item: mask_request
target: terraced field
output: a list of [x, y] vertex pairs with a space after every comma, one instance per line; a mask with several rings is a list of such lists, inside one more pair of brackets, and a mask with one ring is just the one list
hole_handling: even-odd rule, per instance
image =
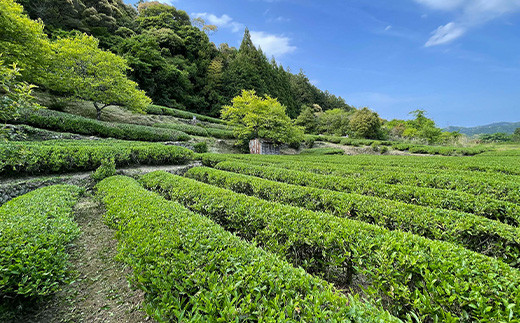
[[[157, 164], [180, 164], [199, 158], [204, 166], [189, 169], [182, 176], [158, 171], [134, 178], [122, 176], [109, 177], [96, 185], [94, 192], [105, 208], [104, 221], [117, 233], [119, 258], [131, 271], [129, 282], [144, 294], [143, 307], [148, 315], [159, 322], [179, 321], [316, 322], [348, 321], [359, 322], [516, 322], [520, 321], [520, 203], [520, 169], [515, 154], [486, 154], [471, 157], [361, 156], [322, 155], [270, 156], [207, 154], [195, 155], [186, 149], [151, 143], [141, 144], [117, 141], [99, 141], [89, 146], [80, 141], [32, 145], [27, 142], [21, 151], [13, 150], [2, 171], [6, 173], [41, 173], [93, 169], [85, 165], [99, 163], [102, 155], [111, 154], [118, 165]], [[71, 191], [78, 192], [79, 188], [51, 186], [13, 200], [0, 208], [0, 215], [8, 221], [26, 199], [31, 207], [19, 211], [35, 215], [22, 218], [33, 227], [55, 218], [53, 214], [70, 214]], [[24, 269], [36, 262], [29, 295], [46, 295], [66, 280], [66, 253], [61, 251], [60, 262], [49, 265], [47, 258], [27, 259]], [[68, 216], [66, 225], [70, 228], [60, 245], [62, 251], [78, 232]], [[28, 287], [13, 283], [17, 276], [13, 274], [1, 291], [8, 294]], [[37, 276], [48, 267], [59, 273], [38, 285]], [[66, 202], [69, 208], [45, 211], [53, 200]], [[52, 168], [53, 161], [64, 157], [71, 161]], [[38, 197], [52, 194], [47, 202]]]

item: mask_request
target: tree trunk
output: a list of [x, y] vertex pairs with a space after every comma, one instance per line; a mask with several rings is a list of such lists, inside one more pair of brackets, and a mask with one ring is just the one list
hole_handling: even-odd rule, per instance
[[106, 107], [110, 105], [108, 104], [104, 104], [106, 105], [101, 106], [96, 102], [94, 102], [94, 105], [96, 109], [97, 114], [96, 116], [97, 120], [101, 120], [101, 118], [102, 110]]

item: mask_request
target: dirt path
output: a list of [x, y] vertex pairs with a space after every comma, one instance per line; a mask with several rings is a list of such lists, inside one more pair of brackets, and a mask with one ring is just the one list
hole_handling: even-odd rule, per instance
[[141, 309], [144, 298], [144, 294], [140, 291], [134, 291], [129, 287], [126, 277], [131, 273], [122, 263], [114, 260], [117, 252], [117, 242], [114, 238], [115, 232], [105, 225], [102, 218], [103, 210], [102, 206], [91, 197], [83, 197], [76, 207], [76, 219], [80, 226], [82, 233], [76, 242], [71, 260], [74, 269], [77, 273], [74, 283], [65, 287], [35, 314], [23, 318], [18, 322], [50, 322], [54, 323], [63, 322], [120, 322], [124, 323], [145, 322], [154, 322]]

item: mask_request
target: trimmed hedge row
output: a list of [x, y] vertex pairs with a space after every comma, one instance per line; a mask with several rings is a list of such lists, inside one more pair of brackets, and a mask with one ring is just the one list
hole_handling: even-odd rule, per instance
[[520, 267], [520, 229], [475, 215], [422, 207], [365, 196], [335, 192], [327, 190], [280, 183], [245, 175], [232, 173], [205, 167], [197, 167], [189, 170], [185, 176], [202, 182], [271, 201], [302, 207], [309, 210], [326, 212], [341, 217], [346, 217], [381, 226], [393, 230], [401, 230], [409, 232], [431, 239], [446, 241], [458, 244], [466, 248], [501, 260], [515, 267]]
[[198, 120], [214, 123], [221, 124], [225, 124], [225, 121], [220, 119], [207, 116], [187, 111], [155, 105], [149, 105], [145, 110], [146, 113], [160, 115], [167, 115], [185, 119], [193, 119], [194, 115]]
[[32, 174], [43, 173], [52, 173], [74, 171], [93, 170], [100, 166], [103, 160], [113, 158], [118, 166], [136, 165], [181, 164], [192, 159], [194, 155], [192, 151], [182, 147], [151, 143], [129, 142], [111, 140], [93, 141], [72, 140], [68, 141], [25, 142], [9, 143], [0, 143], [0, 174], [28, 173]]
[[17, 294], [26, 297], [44, 296], [58, 291], [60, 283], [66, 282], [69, 274], [67, 249], [71, 243], [79, 234], [79, 228], [74, 221], [73, 208], [77, 201], [82, 190], [78, 187], [66, 185], [56, 185], [38, 189], [9, 201], [0, 208], [0, 300], [4, 297], [10, 298]]
[[406, 144], [402, 143], [400, 144], [393, 144], [391, 148], [402, 151], [409, 151], [410, 153], [425, 154], [452, 156], [458, 155], [471, 156], [477, 155], [490, 150], [489, 148], [483, 147], [463, 147], [465, 148], [458, 147], [436, 146], [432, 146], [412, 144]]
[[509, 178], [495, 179], [496, 175], [490, 176], [487, 174], [476, 173], [468, 174], [453, 173], [448, 171], [439, 172], [425, 173], [420, 169], [414, 172], [411, 172], [393, 167], [379, 167], [365, 166], [353, 164], [345, 164], [341, 165], [327, 162], [325, 158], [321, 162], [291, 161], [281, 161], [276, 163], [268, 162], [263, 162], [254, 158], [246, 159], [248, 163], [259, 165], [271, 165], [276, 167], [309, 172], [325, 175], [345, 176], [389, 184], [399, 184], [430, 188], [445, 189], [464, 192], [475, 195], [481, 195], [518, 204], [520, 204], [520, 181]]
[[167, 124], [163, 123], [154, 124], [154, 127], [172, 129], [184, 132], [190, 135], [200, 136], [205, 137], [213, 137], [221, 139], [231, 139], [235, 138], [233, 134], [233, 131], [214, 128], [206, 127], [202, 127], [184, 124], [175, 124], [169, 123]]
[[146, 187], [162, 192], [192, 209], [209, 216], [229, 230], [248, 240], [252, 240], [264, 249], [280, 254], [296, 266], [301, 266], [311, 273], [319, 275], [342, 286], [363, 288], [367, 294], [378, 297], [391, 313], [402, 318], [413, 317], [417, 320], [451, 322], [466, 321], [507, 321], [520, 315], [519, 303], [520, 299], [520, 273], [504, 263], [449, 243], [430, 240], [404, 232], [392, 231], [361, 222], [263, 200], [163, 172], [156, 172], [143, 175], [142, 180]]
[[58, 131], [94, 136], [105, 137], [109, 137], [119, 139], [149, 141], [188, 141], [190, 138], [185, 132], [132, 124], [116, 123], [100, 121], [79, 116], [62, 112], [44, 109], [34, 111], [26, 110], [22, 111], [20, 117], [15, 120], [11, 120], [11, 122], [27, 124], [36, 127]]
[[232, 161], [228, 161], [217, 164], [215, 168], [256, 176], [286, 183], [344, 192], [378, 197], [417, 205], [471, 213], [509, 224], [520, 225], [520, 207], [512, 203], [483, 197], [479, 197], [466, 193], [447, 190], [442, 190], [402, 185], [393, 185], [373, 182], [369, 180], [323, 175], [268, 166], [258, 166]]
[[146, 293], [147, 312], [160, 322], [207, 322], [261, 321], [266, 322], [303, 321], [383, 322], [398, 321], [386, 313], [364, 304], [355, 298], [343, 296], [333, 290], [332, 286], [295, 268], [273, 255], [251, 245], [226, 231], [207, 218], [193, 213], [176, 203], [167, 201], [158, 195], [144, 189], [134, 180], [127, 177], [117, 176], [105, 180], [97, 185], [98, 193], [107, 208], [105, 217], [110, 225], [118, 230], [117, 236], [120, 241], [119, 257], [133, 269], [131, 282]]
[[300, 152], [300, 155], [343, 155], [344, 153], [345, 152], [341, 149], [337, 148], [313, 148], [309, 149], [305, 149]]

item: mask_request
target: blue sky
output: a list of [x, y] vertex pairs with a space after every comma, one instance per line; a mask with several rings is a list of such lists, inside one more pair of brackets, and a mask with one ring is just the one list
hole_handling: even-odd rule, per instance
[[254, 43], [293, 72], [303, 69], [310, 80], [320, 88], [345, 98], [348, 103], [357, 107], [368, 106], [386, 119], [407, 118], [410, 111], [423, 108], [442, 128], [449, 125], [472, 126], [502, 121], [520, 122], [520, 0], [322, 0], [198, 0], [162, 0], [185, 11], [193, 17], [200, 16], [210, 23], [218, 26], [219, 30], [209, 37], [217, 44], [225, 42], [232, 46], [239, 46], [246, 25], [251, 31]]

